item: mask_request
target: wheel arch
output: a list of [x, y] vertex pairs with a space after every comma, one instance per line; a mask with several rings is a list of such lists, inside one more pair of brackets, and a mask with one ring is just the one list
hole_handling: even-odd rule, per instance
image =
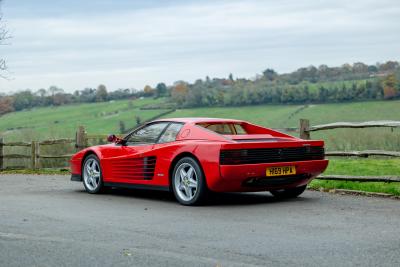
[[179, 160], [185, 157], [190, 157], [192, 158], [198, 163], [203, 175], [206, 182], [206, 185], [208, 189], [207, 180], [207, 179], [201, 163], [200, 161], [193, 153], [189, 152], [182, 152], [175, 156], [175, 157], [171, 163], [168, 172], [168, 178], [170, 191], [172, 191], [172, 177], [174, 169], [176, 165]]
[[91, 155], [95, 155], [100, 161], [100, 158], [96, 152], [92, 150], [89, 150], [85, 152], [82, 158], [81, 163], [81, 176], [83, 176], [82, 172], [83, 170], [83, 165], [85, 161], [86, 158]]

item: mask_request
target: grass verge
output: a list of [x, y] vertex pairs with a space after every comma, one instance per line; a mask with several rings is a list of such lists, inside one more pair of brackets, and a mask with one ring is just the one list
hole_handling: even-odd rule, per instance
[[36, 170], [30, 169], [21, 169], [15, 170], [9, 169], [11, 170], [4, 170], [0, 171], [0, 175], [3, 174], [26, 174], [45, 175], [70, 175], [70, 170], [66, 169], [34, 169]]
[[385, 175], [400, 176], [400, 159], [396, 158], [395, 159], [381, 158], [369, 158], [365, 159], [349, 158], [337, 158], [331, 157], [329, 163], [328, 169], [326, 170], [324, 174], [348, 175], [369, 176], [373, 176], [375, 175], [380, 176]]
[[372, 192], [385, 193], [400, 196], [400, 183], [392, 182], [393, 183], [377, 182], [364, 182], [342, 181], [337, 181], [319, 180], [315, 179], [310, 183], [309, 187], [313, 189], [318, 190], [321, 188], [328, 189], [346, 189], [363, 191], [368, 192]]
[[[378, 176], [385, 175], [400, 176], [400, 159], [371, 158], [367, 159], [343, 158], [339, 159], [335, 158], [330, 158], [329, 166], [325, 173], [327, 175], [332, 174], [343, 175]], [[310, 187], [317, 190], [321, 188], [330, 189], [344, 189], [357, 190], [369, 192], [375, 192], [392, 194], [400, 197], [400, 183], [396, 182], [387, 183], [385, 182], [364, 182], [342, 181], [338, 181], [320, 180], [316, 179], [311, 182]]]

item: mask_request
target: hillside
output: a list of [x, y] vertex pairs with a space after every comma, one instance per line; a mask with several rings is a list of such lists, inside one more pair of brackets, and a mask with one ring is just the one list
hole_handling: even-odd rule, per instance
[[93, 134], [116, 133], [120, 133], [120, 120], [124, 123], [126, 128], [130, 128], [136, 126], [136, 116], [140, 117], [141, 121], [144, 121], [164, 111], [165, 110], [140, 110], [140, 107], [151, 103], [156, 104], [163, 101], [163, 99], [138, 99], [133, 101], [125, 100], [96, 103], [68, 105], [57, 107], [34, 108], [30, 110], [15, 112], [10, 113], [2, 116], [0, 120], [0, 133], [8, 140], [24, 140], [54, 138], [67, 137], [74, 137], [78, 125], [84, 125], [89, 133]]
[[[120, 121], [124, 122], [125, 128], [135, 127], [137, 115], [143, 121], [163, 112], [166, 110], [143, 110], [139, 108], [148, 105], [158, 105], [166, 99], [157, 99], [147, 98], [130, 101], [126, 100], [88, 104], [72, 105], [57, 107], [36, 108], [31, 110], [9, 113], [0, 118], [0, 133], [8, 140], [25, 140], [67, 137], [73, 137], [78, 126], [83, 124], [89, 133], [94, 134], [120, 133]], [[231, 107], [179, 109], [165, 117], [211, 117], [234, 118], [246, 120], [272, 128], [298, 127], [300, 117], [310, 119], [312, 125], [341, 121], [394, 120], [400, 120], [400, 101], [396, 101], [378, 101], [332, 104], [302, 105], [267, 105]], [[400, 129], [356, 129], [350, 130], [343, 129], [339, 130], [313, 133], [311, 138], [320, 138], [326, 141], [328, 149], [333, 150], [368, 149], [377, 149], [400, 150]]]

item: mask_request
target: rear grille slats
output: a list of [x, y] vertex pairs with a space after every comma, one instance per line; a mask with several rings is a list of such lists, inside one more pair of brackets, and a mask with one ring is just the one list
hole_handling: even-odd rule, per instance
[[135, 159], [127, 159], [119, 160], [115, 162], [111, 165], [111, 170], [112, 176], [116, 178], [129, 179], [144, 179], [149, 180], [153, 178], [156, 164], [156, 157], [152, 156], [151, 157], [147, 157]]
[[323, 159], [324, 157], [324, 147], [296, 147], [292, 148], [273, 148], [251, 149], [225, 150], [220, 151], [220, 165], [226, 165], [249, 164], [266, 163], [294, 161], [314, 160]]

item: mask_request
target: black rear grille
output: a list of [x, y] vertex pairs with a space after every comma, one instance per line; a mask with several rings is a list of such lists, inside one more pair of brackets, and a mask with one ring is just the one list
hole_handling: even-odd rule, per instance
[[261, 163], [289, 162], [296, 161], [300, 161], [315, 160], [324, 159], [324, 148], [319, 146], [315, 147], [309, 146], [304, 146], [302, 147], [278, 148], [243, 149], [231, 150], [221, 150], [220, 155], [220, 165], [254, 164]]

